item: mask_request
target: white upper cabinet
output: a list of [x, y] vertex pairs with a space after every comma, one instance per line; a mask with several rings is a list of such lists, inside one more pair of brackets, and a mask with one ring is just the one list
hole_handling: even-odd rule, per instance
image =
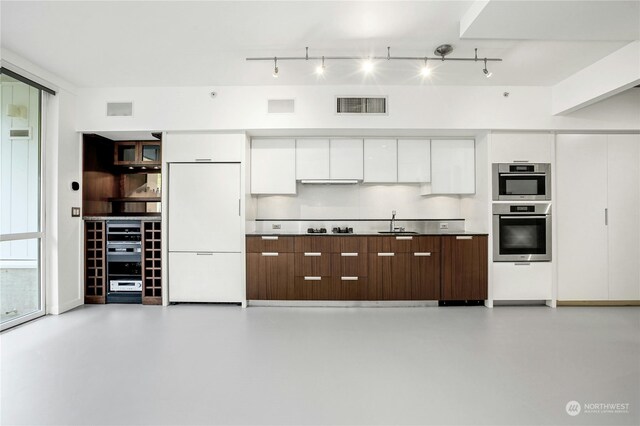
[[397, 139], [364, 139], [364, 182], [371, 183], [394, 183], [398, 181], [397, 144]]
[[256, 194], [296, 194], [296, 154], [295, 139], [253, 139], [251, 143], [251, 193]]
[[296, 139], [296, 180], [324, 180], [330, 178], [330, 145], [328, 139]]
[[180, 133], [168, 132], [163, 143], [163, 151], [162, 156], [164, 162], [242, 162], [244, 159], [244, 149], [246, 142], [246, 136], [242, 134], [189, 133]]
[[398, 182], [403, 183], [422, 183], [431, 181], [431, 155], [430, 140], [404, 139], [398, 139]]
[[552, 158], [554, 136], [552, 134], [530, 133], [499, 133], [491, 135], [491, 163], [498, 163], [528, 162], [533, 163], [552, 163]]
[[431, 140], [431, 194], [475, 194], [475, 140]]
[[364, 172], [363, 159], [363, 139], [331, 139], [330, 144], [330, 179], [339, 179], [362, 180]]

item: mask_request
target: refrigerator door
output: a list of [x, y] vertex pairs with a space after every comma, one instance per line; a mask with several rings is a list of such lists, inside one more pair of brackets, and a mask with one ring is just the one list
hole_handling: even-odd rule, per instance
[[239, 163], [174, 163], [169, 165], [168, 218], [168, 246], [170, 252], [241, 252], [243, 244], [241, 208], [241, 169]]

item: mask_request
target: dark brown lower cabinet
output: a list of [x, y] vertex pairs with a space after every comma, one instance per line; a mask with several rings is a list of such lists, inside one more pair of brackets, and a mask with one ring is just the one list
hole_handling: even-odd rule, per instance
[[293, 300], [332, 300], [331, 289], [331, 276], [295, 276], [294, 281]]
[[381, 253], [369, 253], [369, 270], [368, 274], [369, 282], [369, 289], [368, 300], [411, 300], [411, 290], [409, 265], [410, 253], [379, 252]]
[[332, 266], [332, 281], [331, 294], [333, 300], [351, 300], [356, 301], [369, 300], [367, 257], [367, 253], [351, 252], [341, 252], [332, 254], [331, 264]]
[[247, 253], [247, 298], [250, 300], [285, 300], [292, 299], [294, 294], [294, 253], [264, 252], [266, 253]]
[[415, 252], [410, 254], [409, 265], [410, 272], [411, 296], [412, 300], [440, 300], [441, 275], [440, 254], [439, 252]]
[[488, 241], [487, 236], [448, 236], [442, 238], [441, 265], [442, 281], [440, 300], [483, 300], [488, 298]]

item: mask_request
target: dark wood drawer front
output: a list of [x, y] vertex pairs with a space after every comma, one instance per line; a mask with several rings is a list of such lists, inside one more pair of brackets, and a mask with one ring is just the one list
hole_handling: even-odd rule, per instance
[[412, 300], [439, 300], [440, 296], [440, 253], [434, 252], [427, 256], [427, 252], [417, 252], [410, 255], [409, 263], [411, 284], [411, 296]]
[[332, 275], [336, 277], [345, 276], [349, 276], [366, 277], [368, 274], [368, 261], [366, 253], [348, 252], [340, 254], [334, 253], [332, 256], [332, 265], [333, 271]]
[[313, 252], [330, 253], [333, 236], [301, 236], [299, 237], [295, 237], [295, 245], [294, 243], [296, 253]]
[[300, 277], [295, 277], [293, 292], [293, 299], [298, 300], [332, 300], [331, 289], [331, 277], [305, 276]]
[[294, 250], [294, 237], [270, 236], [250, 236], [246, 238], [246, 249], [247, 253], [277, 252], [282, 253], [292, 253]]
[[368, 247], [369, 253], [387, 252], [402, 253], [407, 253], [413, 251], [414, 247], [414, 240], [418, 237], [414, 236], [382, 236], [378, 237], [368, 237]]
[[368, 237], [359, 237], [351, 236], [349, 237], [332, 237], [332, 252], [337, 253], [367, 253], [368, 249]]
[[326, 277], [331, 276], [331, 253], [313, 252], [306, 252], [304, 253], [295, 253], [295, 275], [299, 277], [302, 276], [319, 276]]
[[333, 277], [331, 284], [331, 298], [335, 300], [354, 301], [371, 300], [369, 295], [376, 292], [370, 291], [368, 279], [367, 277], [350, 276], [343, 276]]
[[396, 253], [392, 256], [381, 256], [377, 254], [369, 253], [368, 277], [371, 291], [375, 291], [375, 295], [370, 294], [371, 300], [411, 300], [411, 292], [409, 262], [410, 254], [406, 253]]
[[247, 298], [250, 300], [290, 300], [293, 293], [294, 267], [294, 255], [291, 253], [280, 253], [276, 256], [272, 255], [265, 255], [258, 253], [247, 253]]
[[418, 236], [413, 238], [412, 245], [412, 252], [437, 253], [441, 251], [441, 238], [437, 236]]

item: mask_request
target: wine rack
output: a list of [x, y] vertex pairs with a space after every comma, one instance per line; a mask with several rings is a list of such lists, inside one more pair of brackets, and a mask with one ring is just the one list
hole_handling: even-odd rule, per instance
[[143, 239], [142, 243], [143, 251], [143, 258], [142, 279], [143, 283], [142, 294], [142, 304], [158, 305], [162, 304], [162, 283], [161, 274], [162, 270], [161, 261], [161, 221], [142, 221], [143, 232]]
[[105, 248], [106, 238], [106, 225], [105, 221], [85, 221], [85, 303], [102, 304], [106, 303], [106, 252]]

